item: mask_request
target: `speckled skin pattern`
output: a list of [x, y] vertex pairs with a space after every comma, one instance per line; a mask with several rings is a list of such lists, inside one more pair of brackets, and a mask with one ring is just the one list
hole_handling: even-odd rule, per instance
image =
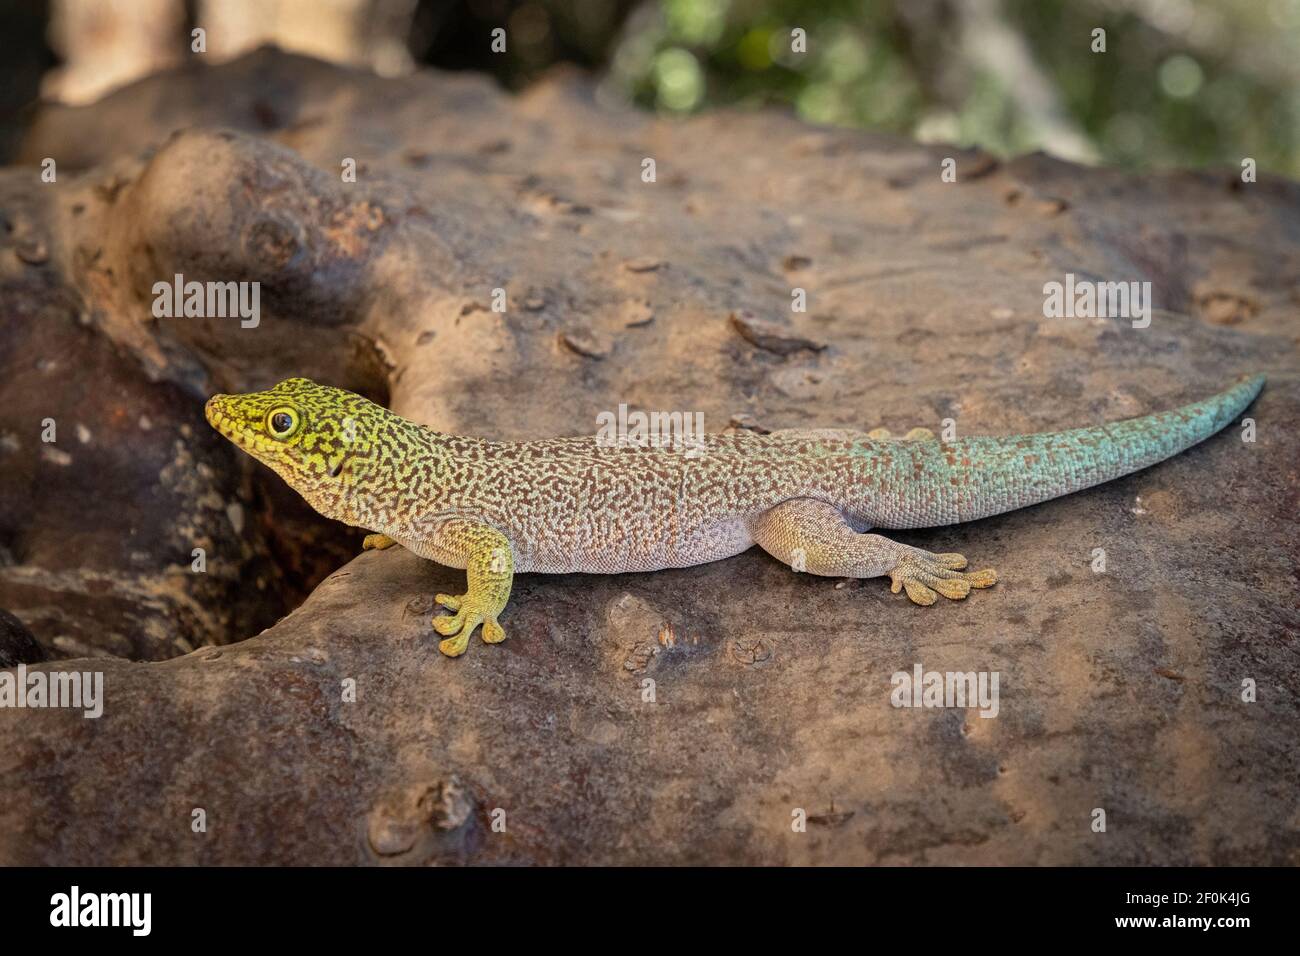
[[459, 656], [478, 625], [489, 644], [505, 639], [498, 617], [507, 603], [514, 571], [614, 573], [691, 566], [732, 556], [756, 544], [797, 570], [826, 576], [890, 576], [893, 592], [904, 589], [916, 604], [932, 605], [938, 595], [958, 599], [997, 580], [993, 570], [966, 572], [963, 555], [930, 553], [866, 532], [869, 528], [918, 528], [970, 521], [1045, 501], [1151, 466], [1212, 435], [1236, 418], [1261, 390], [1264, 376], [1254, 376], [1211, 398], [1166, 413], [1064, 432], [1010, 437], [972, 437], [944, 443], [920, 428], [897, 440], [880, 431], [807, 430], [709, 435], [701, 445], [677, 447], [601, 446], [595, 436], [507, 443], [449, 436], [402, 418], [354, 393], [296, 377], [263, 392], [214, 396], [206, 405], [207, 420], [222, 434], [277, 472], [322, 514], [376, 532], [365, 539], [367, 549], [400, 545], [424, 557], [467, 571], [467, 593], [436, 598], [454, 614], [433, 618], [445, 655]]

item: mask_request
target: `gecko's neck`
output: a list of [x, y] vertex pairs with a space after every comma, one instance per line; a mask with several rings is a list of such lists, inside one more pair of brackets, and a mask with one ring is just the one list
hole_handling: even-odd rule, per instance
[[408, 530], [455, 493], [474, 456], [472, 447], [477, 441], [447, 435], [391, 414], [367, 436], [358, 436], [354, 453], [348, 457], [336, 480], [323, 482], [312, 490], [302, 490], [303, 495], [319, 512], [351, 525], [384, 532]]

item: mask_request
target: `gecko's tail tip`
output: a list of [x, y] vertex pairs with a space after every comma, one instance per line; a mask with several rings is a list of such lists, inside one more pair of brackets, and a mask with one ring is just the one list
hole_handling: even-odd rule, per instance
[[1209, 401], [1217, 401], [1221, 408], [1218, 414], [1228, 416], [1224, 423], [1217, 426], [1216, 430], [1241, 413], [1252, 404], [1264, 386], [1266, 378], [1261, 372], [1242, 377], [1236, 384], [1229, 387], [1216, 398]]

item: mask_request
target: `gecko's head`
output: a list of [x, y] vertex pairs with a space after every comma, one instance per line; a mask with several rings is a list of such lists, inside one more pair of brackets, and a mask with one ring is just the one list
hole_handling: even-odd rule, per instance
[[232, 395], [215, 395], [206, 402], [205, 417], [215, 429], [253, 457], [272, 468], [319, 511], [338, 520], [351, 521], [356, 503], [356, 479], [377, 445], [384, 422], [397, 416], [353, 392], [318, 384], [303, 378], [292, 378], [265, 391]]

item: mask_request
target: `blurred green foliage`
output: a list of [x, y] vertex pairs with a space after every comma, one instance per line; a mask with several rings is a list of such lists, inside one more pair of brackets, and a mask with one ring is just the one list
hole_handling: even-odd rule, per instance
[[[1002, 155], [1043, 148], [1070, 158], [1129, 166], [1237, 165], [1252, 156], [1262, 169], [1300, 177], [1300, 0], [754, 0], [661, 0], [633, 10], [609, 48], [607, 85], [646, 107], [680, 114], [713, 108], [787, 104], [809, 121], [890, 131], [918, 138], [981, 146]], [[804, 31], [806, 52], [798, 51], [796, 29]], [[1104, 30], [1104, 53], [1097, 49], [1097, 29]]]

